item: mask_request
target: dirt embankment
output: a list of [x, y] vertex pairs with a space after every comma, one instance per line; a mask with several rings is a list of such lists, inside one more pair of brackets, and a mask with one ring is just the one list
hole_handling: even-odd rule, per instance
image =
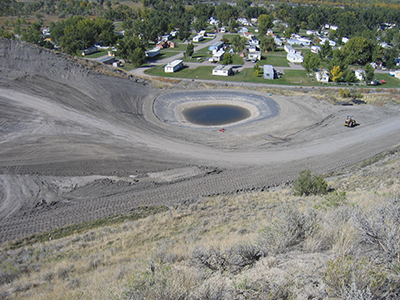
[[[280, 116], [230, 127], [223, 134], [215, 128], [198, 128], [178, 126], [160, 121], [153, 113], [153, 101], [165, 92], [123, 75], [107, 76], [97, 71], [96, 66], [83, 66], [66, 56], [18, 42], [0, 40], [0, 173], [0, 242], [21, 236], [130, 211], [141, 205], [164, 205], [187, 201], [203, 196], [264, 188], [288, 182], [294, 179], [301, 170], [309, 169], [315, 172], [328, 172], [366, 159], [398, 144], [400, 140], [400, 124], [397, 107], [374, 107], [366, 105], [349, 107], [335, 106], [308, 96], [286, 97], [273, 95], [272, 99], [280, 106]], [[346, 114], [353, 114], [360, 125], [353, 129], [345, 128], [343, 122]], [[260, 92], [249, 91], [255, 95], [267, 96]]]

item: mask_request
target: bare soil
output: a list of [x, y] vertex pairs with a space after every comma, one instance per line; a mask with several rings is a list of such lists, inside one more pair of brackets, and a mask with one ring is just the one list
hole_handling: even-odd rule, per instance
[[[307, 95], [288, 97], [277, 95], [270, 96], [280, 107], [280, 115], [255, 122], [244, 122], [236, 126], [226, 126], [224, 134], [213, 127], [197, 128], [190, 126], [180, 126], [160, 120], [153, 112], [153, 101], [167, 92], [130, 76], [107, 76], [68, 57], [23, 43], [0, 39], [0, 242], [77, 223], [129, 212], [140, 206], [171, 205], [194, 200], [200, 197], [249, 190], [261, 190], [291, 182], [301, 170], [309, 169], [317, 173], [327, 173], [362, 161], [398, 145], [400, 140], [400, 128], [399, 107], [386, 105], [381, 107], [369, 105], [337, 106], [318, 100]], [[359, 125], [354, 128], [343, 127], [343, 122], [348, 114], [354, 115]], [[245, 84], [239, 92], [267, 96], [262, 92], [246, 89]]]

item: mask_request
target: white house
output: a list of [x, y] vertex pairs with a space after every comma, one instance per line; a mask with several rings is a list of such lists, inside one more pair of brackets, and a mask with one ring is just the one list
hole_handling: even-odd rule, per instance
[[249, 44], [258, 46], [260, 43], [260, 42], [257, 37], [253, 36], [251, 36], [247, 39], [249, 40]]
[[336, 42], [328, 39], [326, 38], [321, 38], [320, 41], [321, 46], [323, 44], [325, 44], [325, 41], [329, 41], [329, 45], [333, 47], [336, 46]]
[[225, 53], [226, 52], [222, 49], [219, 50], [213, 54], [212, 59], [215, 63], [216, 62], [222, 61]]
[[261, 51], [256, 51], [254, 52], [249, 52], [248, 54], [248, 58], [251, 60], [255, 59], [260, 60], [261, 60]]
[[203, 40], [204, 38], [205, 37], [201, 35], [198, 35], [194, 36], [192, 40], [194, 41], [192, 42], [199, 42]]
[[296, 53], [296, 51], [291, 45], [287, 44], [285, 44], [284, 49], [287, 53]]
[[365, 71], [361, 69], [357, 69], [356, 71], [355, 69], [355, 77], [360, 81], [364, 81], [365, 79], [366, 73]]
[[176, 38], [178, 35], [179, 31], [175, 30], [177, 31], [171, 31], [170, 34], [173, 38]]
[[228, 65], [217, 65], [212, 71], [212, 75], [221, 76], [228, 76], [232, 74], [233, 74], [232, 66]]
[[96, 47], [92, 47], [82, 50], [81, 55], [83, 56], [92, 54], [98, 52], [98, 48]]
[[174, 60], [166, 65], [164, 69], [165, 73], [173, 73], [183, 67], [183, 61], [181, 60]]
[[283, 44], [281, 39], [275, 36], [274, 35], [274, 40], [277, 46], [282, 46], [282, 44]]
[[248, 28], [246, 27], [241, 27], [243, 28], [239, 28], [238, 33], [243, 34], [247, 32], [248, 32]]
[[293, 45], [302, 45], [309, 46], [311, 44], [311, 40], [303, 38], [299, 38], [295, 39], [288, 39], [287, 42], [288, 44]]
[[321, 52], [321, 47], [317, 46], [311, 46], [311, 52], [314, 53], [318, 54], [319, 52], [320, 50]]
[[247, 47], [248, 51], [249, 52], [253, 53], [257, 51], [257, 47], [254, 45], [250, 45]]
[[274, 79], [275, 77], [275, 71], [272, 65], [264, 65], [263, 67], [264, 79]]
[[326, 70], [322, 70], [320, 71], [315, 73], [315, 77], [318, 82], [324, 83], [328, 83], [330, 78], [329, 79], [329, 74]]
[[154, 57], [160, 54], [160, 48], [158, 47], [156, 47], [150, 50], [146, 51], [145, 52], [145, 56], [148, 57]]
[[347, 43], [349, 40], [350, 39], [346, 37], [342, 37], [342, 41], [343, 43]]
[[287, 60], [293, 63], [302, 63], [304, 61], [304, 57], [300, 54], [296, 53], [288, 53], [287, 56]]
[[400, 79], [400, 71], [395, 71], [394, 77], [395, 75], [395, 77]]

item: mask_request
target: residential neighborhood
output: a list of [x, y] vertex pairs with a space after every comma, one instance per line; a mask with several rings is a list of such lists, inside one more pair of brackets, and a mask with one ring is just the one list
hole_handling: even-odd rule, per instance
[[[131, 73], [148, 76], [152, 75], [215, 80], [215, 76], [229, 77], [224, 80], [259, 82], [268, 82], [272, 80], [278, 84], [292, 84], [315, 85], [321, 84], [374, 85], [385, 82], [387, 86], [396, 85], [398, 77], [400, 33], [394, 17], [371, 25], [374, 39], [363, 37], [354, 32], [355, 28], [347, 25], [341, 21], [341, 10], [336, 8], [326, 8], [328, 12], [336, 16], [336, 23], [330, 23], [327, 17], [318, 24], [307, 18], [307, 10], [305, 6], [286, 6], [282, 4], [278, 8], [248, 2], [243, 8], [246, 12], [237, 16], [233, 14], [226, 18], [222, 13], [237, 9], [237, 4], [198, 4], [194, 15], [188, 15], [187, 23], [183, 24], [179, 15], [171, 12], [176, 24], [171, 23], [167, 30], [162, 28], [149, 32], [139, 28], [145, 27], [144, 19], [136, 22], [134, 27], [134, 19], [115, 21], [91, 21], [99, 33], [99, 37], [107, 32], [108, 39], [92, 37], [83, 37], [82, 44], [89, 47], [79, 48], [70, 44], [64, 44], [63, 32], [65, 24], [54, 22], [41, 29], [44, 43], [48, 46], [71, 53], [78, 53], [88, 59], [93, 59], [125, 70]], [[287, 15], [289, 11], [299, 11], [303, 15], [295, 17], [298, 22], [296, 26], [290, 23]], [[32, 26], [21, 31], [17, 38], [27, 39], [33, 30]], [[226, 71], [218, 65], [235, 65], [235, 72]], [[270, 65], [275, 70], [280, 70], [281, 77], [271, 76]], [[78, 26], [79, 18], [71, 18], [71, 22]], [[245, 13], [253, 10], [259, 12], [252, 15]], [[164, 6], [164, 10], [168, 11], [171, 7]], [[269, 14], [270, 10], [275, 11], [275, 15]], [[156, 11], [158, 7], [153, 7], [151, 11]], [[209, 11], [204, 15], [201, 10]], [[186, 10], [181, 8], [181, 14]]]

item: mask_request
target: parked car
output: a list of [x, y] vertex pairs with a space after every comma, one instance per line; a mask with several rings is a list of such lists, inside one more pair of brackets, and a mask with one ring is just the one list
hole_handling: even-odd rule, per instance
[[386, 81], [382, 79], [383, 80], [380, 80], [381, 85], [382, 84], [386, 84]]

